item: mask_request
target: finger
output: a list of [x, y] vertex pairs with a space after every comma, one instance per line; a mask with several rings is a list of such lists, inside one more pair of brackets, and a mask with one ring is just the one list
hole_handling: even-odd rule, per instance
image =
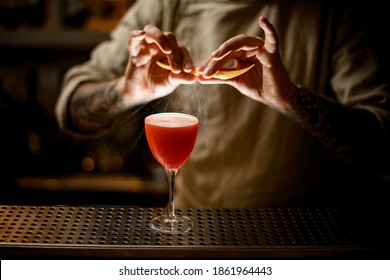
[[171, 67], [172, 71], [177, 74], [181, 72], [183, 68], [182, 67], [182, 54], [177, 42], [176, 37], [173, 33], [169, 32], [164, 33], [164, 34], [168, 40], [172, 50], [169, 54], [167, 54], [168, 61]]
[[210, 62], [214, 61], [213, 60], [212, 56], [207, 57], [198, 67], [197, 66], [196, 72], [202, 74], [203, 76], [204, 72], [206, 72], [210, 73], [212, 70], [209, 69], [210, 65], [209, 67]]
[[160, 48], [155, 44], [145, 44], [143, 45], [142, 45], [140, 50], [138, 54], [136, 56], [132, 56], [131, 59], [133, 63], [137, 66], [141, 66], [146, 64], [152, 61], [158, 60], [162, 60], [166, 58], [166, 55], [162, 53]]
[[[215, 60], [211, 59], [207, 65], [205, 67], [201, 74], [202, 74], [202, 76], [206, 78], [210, 78], [222, 67], [230, 60], [225, 60], [226, 59], [220, 60]], [[224, 57], [226, 58], [228, 59], [228, 57]]]
[[228, 61], [229, 60], [228, 56], [225, 56], [224, 59], [218, 60], [214, 60], [212, 56], [209, 56], [208, 58], [203, 61], [201, 65], [197, 68], [197, 72], [203, 76], [204, 78], [209, 79], [217, 72], [219, 68], [223, 67]]
[[212, 56], [207, 57], [205, 60], [202, 61], [202, 62], [196, 69], [197, 72], [202, 73], [209, 62], [212, 58]]
[[144, 27], [145, 37], [145, 41], [150, 44], [153, 43], [157, 44], [162, 51], [166, 54], [168, 54], [172, 52], [172, 47], [170, 43], [170, 42], [166, 36], [161, 30], [156, 27], [152, 25], [148, 25]]
[[260, 17], [259, 20], [259, 26], [264, 30], [265, 34], [265, 42], [264, 46], [268, 53], [274, 53], [278, 50], [279, 38], [277, 32], [274, 26], [270, 23], [266, 17]]
[[[216, 60], [212, 58], [208, 61], [207, 65], [205, 65], [203, 70], [202, 71], [202, 76], [206, 78], [210, 78], [220, 70], [227, 64], [232, 60], [234, 60], [242, 58], [247, 58], [246, 54], [245, 56], [245, 51], [242, 50], [231, 52], [220, 60]], [[229, 69], [237, 69], [238, 64], [237, 61], [236, 61], [233, 67], [229, 67]]]
[[132, 31], [131, 31], [128, 44], [129, 48], [130, 56], [134, 57], [138, 55], [140, 53], [142, 41], [144, 40], [145, 36], [145, 32], [142, 30], [134, 30]]
[[142, 40], [144, 39], [146, 34], [144, 30], [132, 30], [130, 34], [131, 39], [134, 40]]
[[249, 36], [244, 34], [241, 34], [230, 39], [225, 42], [216, 50], [212, 53], [212, 56], [214, 60], [219, 60], [230, 54], [231, 52], [240, 51], [249, 51], [254, 50], [263, 46], [264, 42], [261, 38]]
[[187, 73], [194, 72], [195, 70], [194, 64], [191, 56], [189, 52], [186, 47], [182, 46], [180, 46], [180, 48], [182, 56], [182, 62], [183, 70]]

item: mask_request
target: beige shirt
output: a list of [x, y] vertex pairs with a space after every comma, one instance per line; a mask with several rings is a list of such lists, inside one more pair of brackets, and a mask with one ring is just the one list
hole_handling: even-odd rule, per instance
[[[246, 0], [185, 0], [179, 1], [157, 0], [141, 0], [136, 3], [124, 17], [121, 23], [112, 33], [112, 39], [97, 46], [92, 55], [91, 60], [70, 70], [67, 75], [62, 93], [56, 108], [60, 126], [67, 129], [66, 102], [79, 82], [93, 80], [109, 80], [124, 74], [128, 54], [127, 43], [131, 29], [142, 29], [147, 24], [153, 24], [165, 31], [174, 31], [178, 41], [187, 46], [197, 65], [222, 43], [233, 36], [243, 33], [255, 36], [264, 36], [257, 21], [260, 16], [266, 16], [275, 25], [280, 37], [280, 52], [292, 81], [318, 93], [336, 96], [345, 105], [365, 107], [375, 113], [382, 122], [387, 133], [390, 116], [386, 106], [388, 94], [384, 89], [384, 85], [370, 80], [377, 70], [375, 55], [357, 51], [353, 48], [359, 44], [360, 28], [350, 33], [347, 26], [340, 23], [347, 18], [331, 9], [329, 1], [268, 1]], [[200, 119], [200, 128], [195, 148], [190, 158], [179, 171], [177, 181], [176, 207], [279, 207], [310, 204], [323, 198], [339, 196], [337, 187], [331, 185], [329, 168], [332, 164], [333, 155], [296, 123], [272, 109], [241, 94], [231, 87], [224, 85], [201, 85], [197, 83], [192, 85], [182, 85], [165, 100], [169, 106], [158, 110], [178, 111], [194, 114]]]

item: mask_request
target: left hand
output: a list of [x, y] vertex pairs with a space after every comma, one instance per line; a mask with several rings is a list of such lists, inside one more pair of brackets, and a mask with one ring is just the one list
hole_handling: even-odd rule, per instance
[[[158, 28], [152, 25], [148, 25], [142, 30], [134, 30], [131, 32], [128, 44], [129, 54], [129, 58], [126, 70], [117, 87], [123, 104], [127, 107], [133, 106], [134, 104], [143, 103], [169, 95], [181, 84], [191, 84], [196, 81], [196, 77], [188, 73], [194, 70], [193, 61], [186, 47], [178, 43], [175, 35], [171, 32], [163, 32]], [[161, 68], [155, 62], [159, 60], [166, 60], [172, 68], [172, 72]]]
[[[290, 106], [290, 100], [296, 87], [290, 80], [286, 69], [282, 62], [279, 51], [279, 40], [277, 32], [273, 25], [264, 17], [259, 17], [259, 26], [265, 31], [265, 38], [253, 37], [246, 35], [238, 35], [226, 41], [206, 59], [203, 62], [196, 70], [202, 75], [197, 78], [199, 82], [205, 84], [228, 84], [234, 87], [243, 94], [255, 100], [282, 111], [287, 110]], [[227, 80], [222, 80], [210, 77], [214, 74], [221, 68], [231, 60], [235, 60], [235, 64], [231, 69], [238, 69], [243, 68], [252, 64], [256, 64], [249, 71], [237, 77]]]

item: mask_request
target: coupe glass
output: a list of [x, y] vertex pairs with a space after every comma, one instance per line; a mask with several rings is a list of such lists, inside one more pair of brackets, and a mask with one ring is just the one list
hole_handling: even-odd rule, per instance
[[149, 225], [153, 230], [164, 233], [184, 233], [190, 231], [193, 227], [193, 222], [190, 217], [175, 214], [174, 199], [175, 178], [179, 169], [188, 158], [194, 147], [198, 131], [199, 120], [194, 116], [188, 114], [168, 112], [170, 113], [161, 113], [150, 115], [145, 118], [145, 128], [146, 136], [151, 152], [160, 165], [164, 168], [167, 174], [169, 186], [169, 198], [165, 214], [154, 217]]

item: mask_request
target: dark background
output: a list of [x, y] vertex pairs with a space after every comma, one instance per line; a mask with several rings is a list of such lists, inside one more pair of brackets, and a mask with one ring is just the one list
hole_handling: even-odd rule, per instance
[[[0, 204], [104, 204], [145, 205], [162, 205], [166, 199], [165, 176], [154, 162], [146, 146], [142, 127], [125, 122], [106, 136], [98, 139], [77, 139], [59, 130], [54, 113], [55, 104], [60, 92], [63, 75], [70, 67], [88, 60], [92, 48], [109, 37], [109, 32], [118, 22], [133, 0], [99, 1], [94, 0], [34, 1], [0, 1], [0, 172]], [[119, 141], [118, 133], [125, 136]]]
[[[0, 204], [80, 204], [156, 206], [163, 206], [167, 198], [167, 188], [164, 173], [151, 157], [142, 132], [142, 127], [126, 122], [116, 128], [104, 138], [84, 140], [72, 137], [59, 130], [54, 113], [55, 104], [59, 94], [64, 73], [71, 67], [88, 59], [92, 48], [100, 42], [108, 38], [108, 33], [117, 23], [133, 0], [99, 1], [94, 0], [34, 1], [19, 1], [1, 0], [0, 5]], [[389, 32], [388, 16], [384, 7], [375, 1], [359, 6], [351, 1], [351, 8], [360, 8], [362, 19], [369, 20], [374, 28], [372, 39], [378, 42], [386, 64], [388, 48], [387, 39]], [[383, 180], [384, 184], [388, 184], [389, 176], [384, 175]], [[114, 137], [124, 133], [125, 137]]]

